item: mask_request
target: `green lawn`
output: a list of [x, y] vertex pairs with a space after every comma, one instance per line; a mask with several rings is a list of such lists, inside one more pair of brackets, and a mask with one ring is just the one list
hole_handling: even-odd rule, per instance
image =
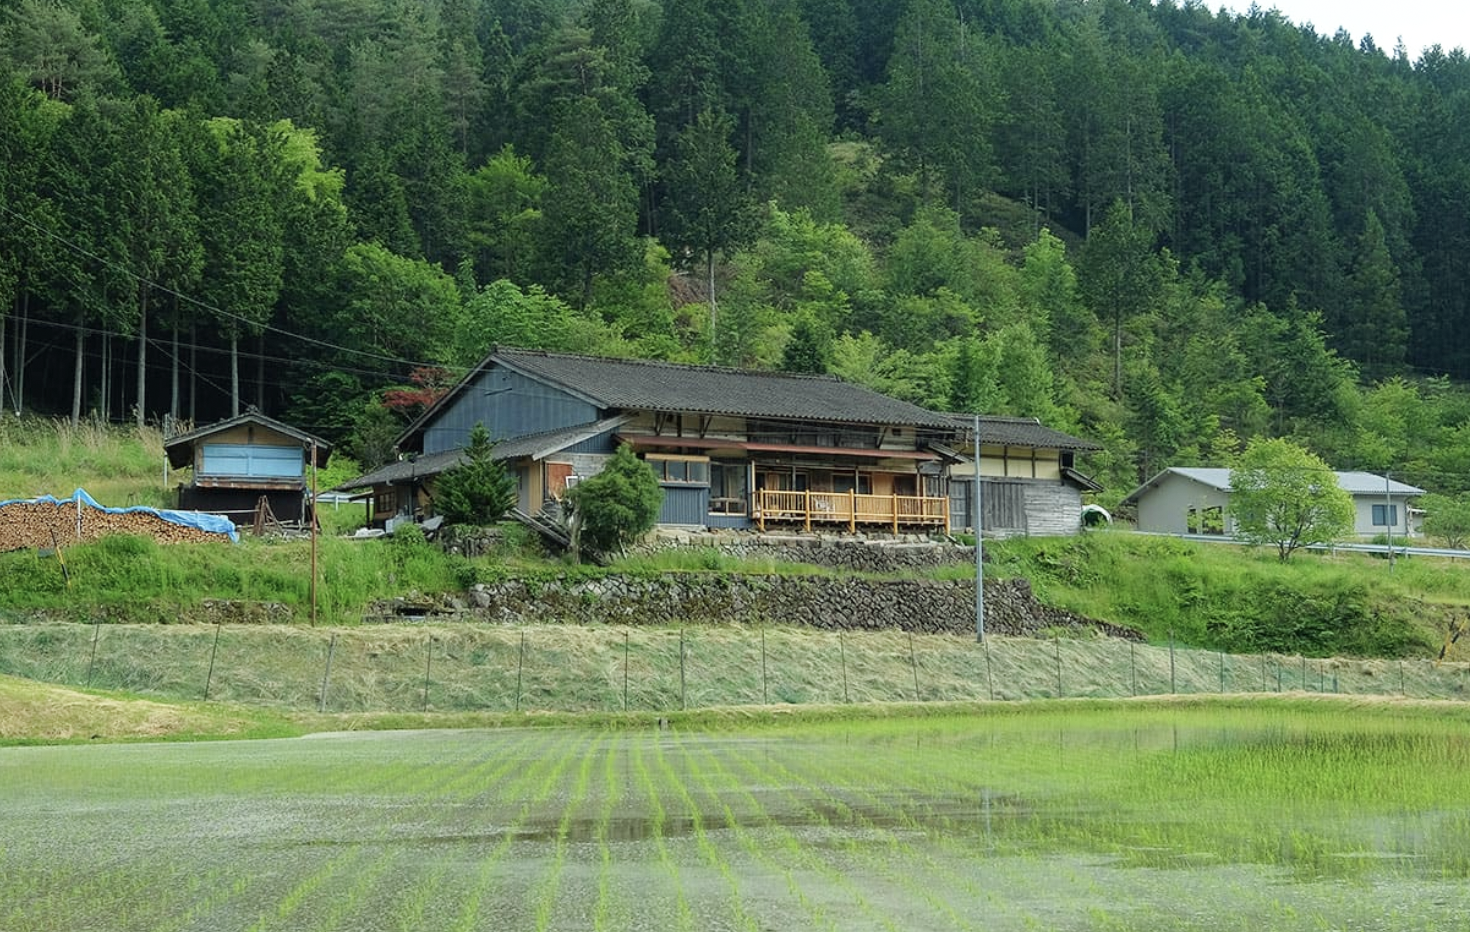
[[1192, 930], [1447, 929], [1460, 927], [1470, 907], [1470, 759], [1465, 710], [1264, 702], [1251, 704], [1032, 706], [961, 717], [645, 730], [562, 728], [347, 734], [252, 742], [3, 749], [0, 758], [0, 929], [28, 930], [383, 929], [987, 930]]

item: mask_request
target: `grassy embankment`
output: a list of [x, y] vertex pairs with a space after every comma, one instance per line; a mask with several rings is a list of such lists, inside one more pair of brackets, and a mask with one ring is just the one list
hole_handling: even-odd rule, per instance
[[[1425, 559], [1400, 560], [1390, 574], [1387, 562], [1358, 555], [1331, 557], [1304, 554], [1283, 566], [1269, 553], [1117, 533], [1101, 533], [1068, 540], [1022, 540], [988, 545], [992, 575], [1029, 577], [1041, 600], [1141, 630], [1157, 645], [1170, 640], [1208, 650], [1418, 658], [1438, 651], [1450, 622], [1465, 618], [1470, 601], [1470, 580], [1457, 564]], [[72, 580], [69, 587], [56, 560], [29, 551], [0, 555], [0, 620], [43, 616], [78, 621], [150, 622], [187, 620], [206, 598], [281, 603], [300, 621], [308, 615], [308, 542], [243, 540], [239, 546], [162, 547], [139, 539], [114, 539], [65, 551]], [[327, 624], [356, 624], [372, 601], [412, 592], [443, 593], [509, 574], [713, 572], [819, 572], [809, 567], [738, 561], [710, 552], [669, 553], [626, 560], [609, 570], [570, 567], [536, 556], [532, 547], [517, 546], [515, 533], [505, 551], [472, 561], [409, 543], [342, 540], [330, 534], [320, 542], [319, 620]], [[0, 419], [0, 499], [48, 491], [61, 496], [82, 485], [105, 504], [165, 504], [161, 482], [162, 442], [158, 432]], [[322, 509], [328, 531], [346, 530], [362, 519], [361, 508]], [[934, 575], [966, 578], [973, 570], [962, 564]], [[322, 484], [332, 484], [354, 468], [343, 463]]]

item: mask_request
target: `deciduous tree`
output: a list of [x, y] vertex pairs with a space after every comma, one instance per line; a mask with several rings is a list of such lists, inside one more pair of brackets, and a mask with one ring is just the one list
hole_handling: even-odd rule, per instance
[[1352, 532], [1355, 513], [1351, 496], [1339, 486], [1334, 472], [1317, 456], [1287, 439], [1254, 440], [1231, 471], [1230, 509], [1240, 536], [1253, 543], [1276, 546], [1280, 561], [1287, 561], [1300, 547], [1331, 542]]

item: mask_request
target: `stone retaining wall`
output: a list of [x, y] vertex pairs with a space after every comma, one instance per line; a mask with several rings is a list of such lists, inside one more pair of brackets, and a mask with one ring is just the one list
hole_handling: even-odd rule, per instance
[[[973, 633], [975, 624], [973, 584], [965, 581], [904, 580], [750, 575], [669, 574], [655, 578], [614, 577], [544, 581], [512, 580], [494, 584], [477, 584], [469, 593], [469, 605], [454, 613], [478, 620], [509, 622], [559, 622], [577, 624], [630, 624], [657, 626], [770, 623], [828, 629], [863, 630], [894, 629], [930, 633]], [[1034, 635], [1049, 629], [1070, 629], [1141, 640], [1139, 633], [1037, 603], [1026, 580], [986, 580], [986, 632], [1016, 636]]]
[[817, 535], [781, 535], [729, 532], [721, 534], [700, 535], [664, 546], [708, 546], [732, 557], [776, 560], [810, 564], [833, 569], [867, 573], [892, 573], [974, 562], [974, 549], [951, 542], [909, 537], [885, 538], [860, 538]]

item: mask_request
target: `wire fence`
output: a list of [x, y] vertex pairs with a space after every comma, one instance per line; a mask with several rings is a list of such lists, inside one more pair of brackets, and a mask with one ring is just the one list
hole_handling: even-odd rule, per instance
[[299, 711], [667, 711], [718, 706], [946, 701], [1292, 692], [1464, 700], [1470, 687], [1470, 664], [1423, 659], [1367, 660], [1276, 655], [1241, 655], [1107, 639], [970, 638], [894, 631], [852, 632], [737, 626], [682, 628], [454, 625], [316, 629], [280, 626], [46, 625], [0, 625], [0, 672], [57, 684], [170, 698], [231, 701]]

